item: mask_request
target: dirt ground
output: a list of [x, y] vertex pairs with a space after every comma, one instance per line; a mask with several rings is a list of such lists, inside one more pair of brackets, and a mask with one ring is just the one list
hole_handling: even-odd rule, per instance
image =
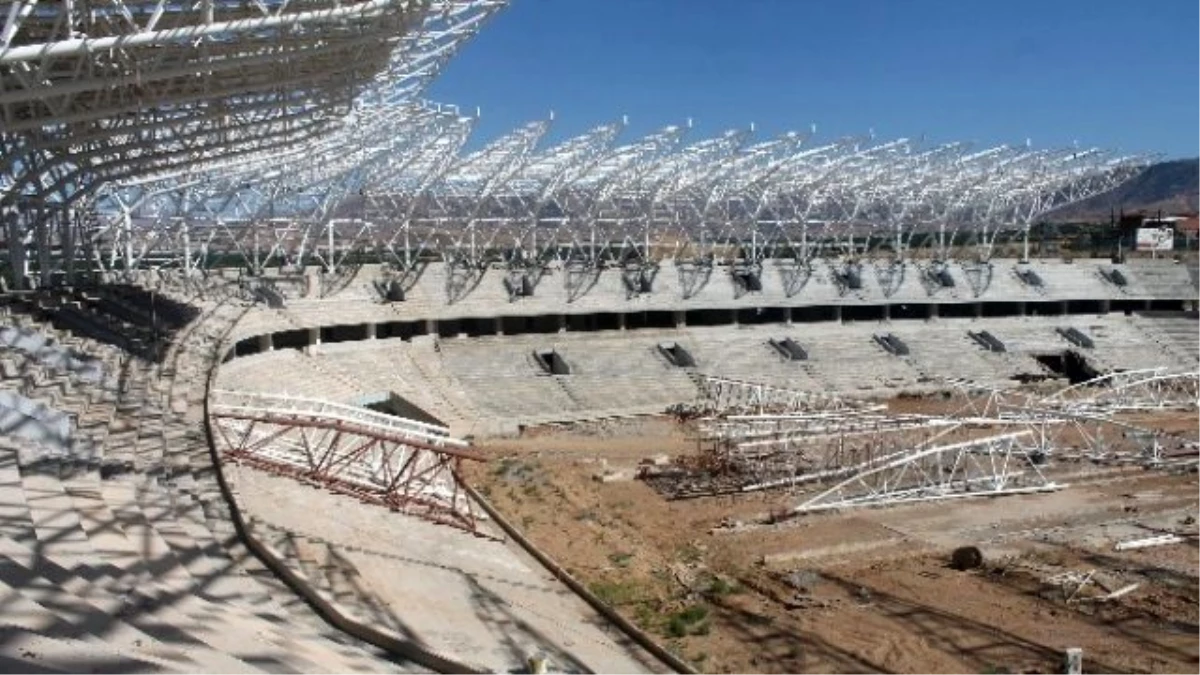
[[[469, 468], [468, 478], [545, 550], [611, 604], [703, 672], [1062, 672], [1065, 649], [1082, 647], [1085, 672], [1196, 672], [1200, 661], [1198, 520], [1197, 474], [1075, 464], [1061, 470], [1067, 489], [1052, 493], [824, 513], [769, 526], [727, 527], [796, 502], [798, 495], [773, 491], [668, 502], [631, 474], [641, 459], [695, 452], [696, 442], [671, 419], [640, 419], [529, 431], [521, 438], [480, 443], [490, 462]], [[1116, 553], [1113, 543], [1165, 532], [1185, 534], [1184, 543]], [[950, 552], [965, 544], [980, 548], [983, 566], [965, 571], [950, 569]], [[1194, 413], [1189, 421], [1163, 425], [1195, 429]], [[1103, 596], [1136, 585], [1117, 598]]]

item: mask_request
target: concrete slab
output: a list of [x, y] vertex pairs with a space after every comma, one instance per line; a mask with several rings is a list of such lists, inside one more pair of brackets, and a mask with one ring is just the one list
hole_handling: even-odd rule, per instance
[[333, 543], [358, 568], [363, 582], [372, 589], [410, 633], [434, 650], [502, 673], [524, 667], [527, 657], [539, 653], [547, 655], [552, 672], [605, 672], [614, 673], [663, 672], [665, 667], [607, 622], [514, 544], [474, 536], [447, 526], [435, 524], [244, 467], [225, 466], [239, 492], [239, 502], [245, 514], [312, 539]]

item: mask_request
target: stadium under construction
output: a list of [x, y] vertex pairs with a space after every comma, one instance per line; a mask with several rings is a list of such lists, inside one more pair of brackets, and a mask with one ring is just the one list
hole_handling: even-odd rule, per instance
[[[775, 599], [759, 575], [725, 559], [668, 560], [654, 569], [662, 621], [605, 580], [628, 571], [631, 550], [564, 550], [562, 541], [604, 540], [594, 515], [558, 521], [534, 509], [590, 513], [618, 490], [645, 511], [671, 512], [781, 579], [795, 578], [794, 559], [836, 561], [904, 545], [936, 557], [967, 542], [985, 550], [1062, 532], [1070, 552], [1195, 544], [1199, 366], [1197, 330], [1198, 262], [1193, 254], [1065, 258], [1035, 228], [1054, 209], [1109, 192], [1144, 171], [1154, 158], [1089, 148], [988, 147], [863, 136], [824, 139], [815, 128], [761, 139], [752, 127], [694, 139], [690, 120], [630, 139], [624, 118], [552, 143], [553, 114], [467, 151], [477, 115], [423, 98], [426, 86], [507, 0], [15, 1], [0, 6], [0, 211], [4, 292], [0, 297], [0, 576], [7, 606], [0, 624], [0, 663], [17, 670], [387, 672], [694, 672], [705, 665], [678, 640], [721, 646], [685, 607], [727, 608], [716, 582]], [[870, 664], [852, 645], [845, 660], [741, 662], [731, 647], [723, 668], [864, 669]], [[1139, 517], [1110, 513], [1105, 481], [1153, 481]], [[1061, 645], [1010, 639], [1028, 662], [1045, 668]], [[667, 427], [655, 450], [609, 436]], [[554, 478], [531, 479], [543, 452], [567, 456]], [[1079, 630], [1089, 649], [1124, 644], [1098, 629]], [[1098, 601], [1123, 612], [1134, 591], [1112, 587]], [[1090, 582], [1058, 569], [1055, 584], [1073, 583], [1068, 610]], [[867, 521], [904, 539], [854, 540]], [[584, 459], [606, 467], [571, 487]], [[814, 534], [803, 546], [777, 544], [799, 528]], [[648, 559], [669, 545], [643, 530]], [[965, 650], [950, 667], [987, 667]], [[969, 512], [996, 531], [948, 520]], [[815, 544], [823, 527], [837, 531], [837, 545]], [[1137, 668], [1114, 651], [1109, 666]]]

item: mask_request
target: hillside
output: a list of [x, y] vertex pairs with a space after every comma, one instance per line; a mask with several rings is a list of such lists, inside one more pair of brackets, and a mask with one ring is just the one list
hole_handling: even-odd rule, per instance
[[1200, 200], [1200, 165], [1197, 158], [1164, 162], [1153, 165], [1139, 176], [1111, 191], [1068, 206], [1047, 214], [1045, 220], [1052, 222], [1095, 220], [1107, 220], [1112, 210], [1128, 213], [1154, 213], [1161, 209], [1164, 214], [1197, 213]]

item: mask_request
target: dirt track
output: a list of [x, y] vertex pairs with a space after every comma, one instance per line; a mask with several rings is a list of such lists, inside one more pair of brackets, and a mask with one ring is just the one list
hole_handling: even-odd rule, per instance
[[[669, 421], [645, 420], [572, 430], [552, 430], [482, 447], [494, 460], [472, 471], [471, 479], [530, 536], [601, 595], [700, 669], [711, 672], [1059, 672], [1065, 648], [1083, 647], [1086, 672], [1196, 672], [1198, 662], [1198, 549], [1194, 535], [1187, 543], [1116, 553], [1113, 542], [1153, 534], [1152, 527], [1195, 533], [1198, 507], [1196, 474], [1174, 475], [1127, 468], [1069, 467], [1071, 488], [1056, 493], [821, 514], [770, 527], [722, 528], [723, 522], [746, 521], [797, 499], [781, 492], [667, 502], [639, 480], [599, 481], [592, 477], [606, 470], [631, 469], [641, 458], [692, 451], [695, 444]], [[983, 568], [962, 572], [948, 568], [949, 551], [960, 544], [978, 545], [986, 558]], [[1059, 573], [1094, 571], [1093, 579], [1067, 604], [1062, 586], [1045, 582]], [[1094, 597], [1136, 583], [1139, 587], [1119, 599], [1103, 602]]]

